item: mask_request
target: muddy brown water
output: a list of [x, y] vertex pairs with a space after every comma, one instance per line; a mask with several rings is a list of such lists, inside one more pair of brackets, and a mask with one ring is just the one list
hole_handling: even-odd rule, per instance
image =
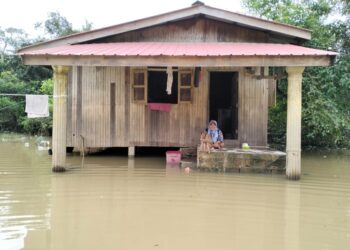
[[73, 249], [165, 249], [169, 250], [188, 249], [280, 249], [350, 249], [350, 156], [345, 154], [329, 153], [305, 153], [302, 158], [302, 177], [300, 181], [287, 181], [283, 175], [197, 172], [166, 165], [164, 157], [137, 157], [129, 160], [126, 156], [104, 156], [86, 157], [83, 163], [81, 156], [68, 156], [69, 171], [62, 174], [51, 173], [50, 160], [46, 150], [39, 151], [34, 138], [17, 135], [0, 135], [0, 249], [29, 249], [33, 250], [50, 249], [68, 250]]

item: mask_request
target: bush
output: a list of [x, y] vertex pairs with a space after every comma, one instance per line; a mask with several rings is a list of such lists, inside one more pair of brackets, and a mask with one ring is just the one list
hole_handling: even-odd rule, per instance
[[[6, 96], [4, 97], [0, 97], [0, 131], [4, 131], [23, 132], [33, 134], [50, 135], [52, 128], [52, 98], [49, 98], [50, 117], [42, 118], [29, 119], [24, 111], [25, 107], [25, 96]], [[19, 94], [43, 94], [52, 95], [53, 87], [52, 79], [48, 79], [41, 81], [37, 80], [25, 82], [18, 77], [16, 73], [10, 70], [0, 71], [0, 93]], [[7, 68], [7, 66], [2, 65], [1, 69]], [[20, 71], [21, 75], [24, 72]]]

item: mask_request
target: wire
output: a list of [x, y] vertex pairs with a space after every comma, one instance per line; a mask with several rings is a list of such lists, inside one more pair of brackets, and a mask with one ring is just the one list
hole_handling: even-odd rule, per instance
[[[36, 94], [14, 94], [0, 93], [0, 96], [19, 96], [34, 95], [38, 95]], [[54, 95], [48, 95], [47, 96], [51, 97]]]
[[9, 94], [3, 93], [5, 94], [0, 94], [0, 96], [25, 96], [25, 94]]

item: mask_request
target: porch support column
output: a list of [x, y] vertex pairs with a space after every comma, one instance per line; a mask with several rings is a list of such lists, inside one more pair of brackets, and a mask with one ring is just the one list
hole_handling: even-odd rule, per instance
[[130, 157], [134, 157], [135, 155], [135, 146], [129, 146], [128, 149], [128, 156]]
[[53, 126], [52, 149], [52, 172], [65, 172], [66, 152], [66, 136], [67, 114], [67, 87], [69, 66], [53, 66], [53, 81], [54, 85], [53, 98]]
[[286, 70], [288, 74], [288, 88], [287, 111], [287, 135], [286, 142], [287, 140], [286, 150], [287, 154], [286, 161], [286, 175], [288, 179], [297, 180], [300, 178], [301, 170], [301, 117], [302, 103], [301, 94], [302, 74], [304, 70], [304, 67], [287, 67]]

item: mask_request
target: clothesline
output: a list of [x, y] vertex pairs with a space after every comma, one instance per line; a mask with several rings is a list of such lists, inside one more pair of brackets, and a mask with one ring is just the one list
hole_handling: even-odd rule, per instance
[[[28, 95], [46, 95], [44, 94], [10, 94], [0, 93], [0, 96], [22, 96], [24, 97]], [[46, 96], [55, 98], [59, 97], [67, 97], [67, 95], [48, 95]]]
[[[25, 112], [27, 113], [27, 117], [29, 118], [33, 118], [48, 117], [49, 115], [49, 102], [48, 100], [49, 96], [55, 98], [65, 98], [68, 96], [64, 95], [50, 95], [24, 94], [23, 94], [0, 93], [0, 96], [10, 96], [25, 97], [25, 103], [26, 103], [25, 108]], [[19, 101], [18, 103], [12, 104], [5, 107], [2, 107], [0, 110], [6, 109], [10, 107], [15, 106], [23, 102], [24, 102], [24, 101]]]
[[[0, 96], [25, 96], [28, 94], [12, 94], [4, 93], [0, 93]], [[49, 95], [47, 96], [51, 96], [53, 95]]]

